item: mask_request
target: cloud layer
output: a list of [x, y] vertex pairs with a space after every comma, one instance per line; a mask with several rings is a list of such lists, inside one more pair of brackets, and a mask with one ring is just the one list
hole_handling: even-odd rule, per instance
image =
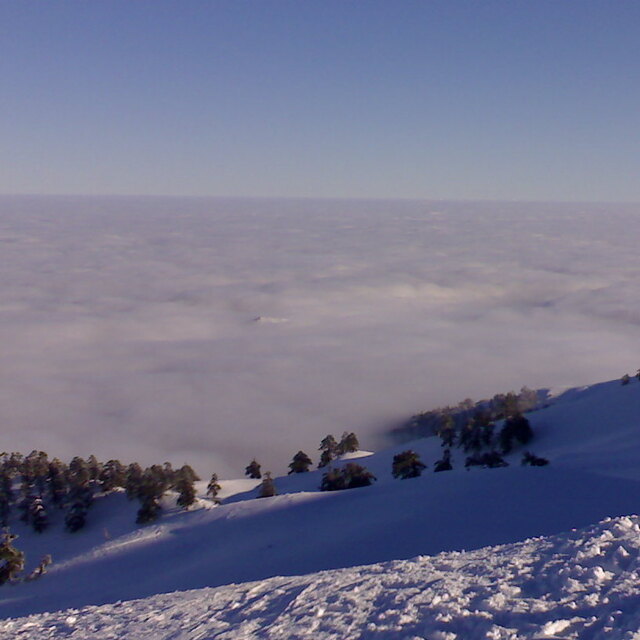
[[4, 449], [28, 451], [36, 447], [65, 458], [94, 452], [101, 458], [117, 457], [124, 461], [192, 463], [201, 474], [238, 475], [253, 456], [275, 472], [282, 472], [300, 447], [313, 455], [324, 434], [355, 430], [366, 447], [380, 446], [385, 429], [412, 413], [469, 396], [479, 398], [522, 386], [581, 384], [633, 372], [640, 366], [640, 251], [640, 206], [358, 201], [0, 197], [0, 411]]

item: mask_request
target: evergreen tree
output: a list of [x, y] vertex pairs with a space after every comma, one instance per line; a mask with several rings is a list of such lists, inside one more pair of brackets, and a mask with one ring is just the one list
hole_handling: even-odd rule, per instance
[[330, 468], [323, 474], [320, 487], [320, 491], [333, 491], [346, 489], [346, 479], [341, 469], [334, 468]]
[[140, 465], [134, 462], [130, 464], [127, 468], [125, 476], [125, 489], [127, 498], [131, 500], [138, 497], [142, 483], [143, 471]]
[[355, 463], [347, 463], [343, 469], [343, 473], [346, 478], [346, 484], [348, 489], [369, 486], [376, 480], [376, 477], [364, 467]]
[[406, 479], [418, 477], [426, 467], [426, 465], [420, 461], [420, 458], [418, 454], [412, 450], [406, 450], [394, 456], [392, 466], [392, 476], [395, 478]]
[[48, 527], [48, 516], [45, 507], [41, 498], [37, 497], [32, 502], [30, 508], [30, 520], [34, 530], [39, 533], [43, 532]]
[[441, 446], [448, 448], [452, 447], [455, 442], [455, 422], [450, 412], [446, 412], [441, 415], [438, 433], [442, 441]]
[[434, 468], [434, 472], [439, 472], [451, 470], [453, 469], [450, 458], [450, 450], [446, 449], [443, 454], [443, 458], [435, 463]]
[[67, 471], [66, 467], [59, 459], [55, 458], [48, 464], [48, 482], [49, 490], [52, 502], [59, 507], [62, 507], [67, 494], [67, 480], [66, 482]]
[[342, 468], [332, 468], [323, 474], [320, 489], [323, 491], [331, 491], [363, 487], [371, 485], [376, 479], [375, 476], [364, 467], [355, 463], [348, 463]]
[[246, 467], [245, 471], [245, 475], [252, 479], [259, 479], [262, 477], [261, 468], [260, 464], [254, 459], [253, 459], [250, 464]]
[[101, 466], [98, 476], [98, 481], [100, 485], [100, 490], [105, 493], [111, 492], [118, 487], [126, 487], [126, 480], [127, 476], [126, 469], [119, 460], [109, 460], [108, 462]]
[[154, 520], [159, 516], [161, 509], [160, 501], [168, 486], [167, 470], [158, 465], [153, 465], [144, 471], [141, 481], [138, 497], [142, 503], [137, 515], [136, 523], [140, 524], [145, 524]]
[[90, 455], [85, 464], [89, 475], [89, 481], [94, 485], [98, 483], [103, 469], [103, 465], [97, 460], [96, 455]]
[[211, 477], [210, 481], [207, 487], [207, 495], [211, 497], [212, 499], [216, 500], [218, 494], [221, 489], [221, 487], [218, 481], [218, 477], [216, 473], [213, 473]]
[[331, 461], [335, 459], [338, 454], [338, 445], [333, 435], [329, 434], [321, 441], [319, 449], [321, 451], [321, 455], [318, 468], [326, 467]]
[[4, 466], [0, 474], [0, 524], [3, 528], [8, 526], [11, 509], [11, 504], [13, 499], [12, 480], [9, 470]]
[[87, 508], [82, 502], [75, 502], [70, 507], [65, 516], [65, 525], [68, 531], [73, 533], [79, 530], [85, 526], [86, 522]]
[[185, 509], [192, 505], [196, 499], [196, 493], [194, 485], [194, 477], [197, 477], [189, 465], [185, 465], [175, 473], [174, 480], [174, 488], [179, 494], [177, 500], [177, 504]]
[[336, 451], [338, 455], [343, 455], [347, 453], [355, 452], [359, 450], [359, 442], [357, 436], [352, 432], [348, 433], [344, 432], [338, 445]]
[[312, 461], [307, 454], [302, 451], [298, 451], [294, 456], [291, 463], [289, 465], [289, 470], [288, 474], [301, 473], [308, 472], [309, 468], [312, 464]]
[[266, 472], [263, 479], [258, 491], [257, 497], [259, 498], [274, 497], [277, 493], [276, 488], [270, 472]]
[[13, 546], [13, 541], [18, 537], [5, 530], [0, 541], [0, 585], [9, 582], [15, 582], [19, 573], [24, 569], [25, 558], [24, 553]]

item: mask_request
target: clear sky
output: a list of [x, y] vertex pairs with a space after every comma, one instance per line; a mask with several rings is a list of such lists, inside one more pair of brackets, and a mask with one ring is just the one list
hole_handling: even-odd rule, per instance
[[140, 194], [640, 201], [640, 2], [634, 1], [461, 1], [237, 0], [202, 2], [183, 0], [53, 2], [0, 0], [0, 193]]

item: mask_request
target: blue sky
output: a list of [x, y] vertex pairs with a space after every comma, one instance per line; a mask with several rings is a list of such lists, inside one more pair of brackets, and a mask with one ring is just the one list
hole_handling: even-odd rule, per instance
[[279, 0], [208, 2], [151, 2], [0, 2], [0, 193], [60, 193], [559, 200], [640, 201], [640, 3], [623, 1], [383, 2]]

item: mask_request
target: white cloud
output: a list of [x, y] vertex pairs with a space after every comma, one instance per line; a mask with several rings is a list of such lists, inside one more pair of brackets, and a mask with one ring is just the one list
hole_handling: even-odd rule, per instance
[[275, 471], [283, 471], [291, 455], [301, 447], [312, 454], [325, 433], [356, 429], [367, 447], [380, 445], [380, 430], [410, 413], [471, 395], [477, 397], [518, 387], [586, 383], [640, 367], [636, 346], [640, 335], [640, 260], [635, 241], [640, 230], [640, 207], [466, 203], [257, 201], [190, 199], [4, 198], [0, 198], [0, 409], [5, 450], [47, 449], [52, 456], [96, 455], [128, 460], [190, 462], [202, 473], [238, 474], [253, 455]]

